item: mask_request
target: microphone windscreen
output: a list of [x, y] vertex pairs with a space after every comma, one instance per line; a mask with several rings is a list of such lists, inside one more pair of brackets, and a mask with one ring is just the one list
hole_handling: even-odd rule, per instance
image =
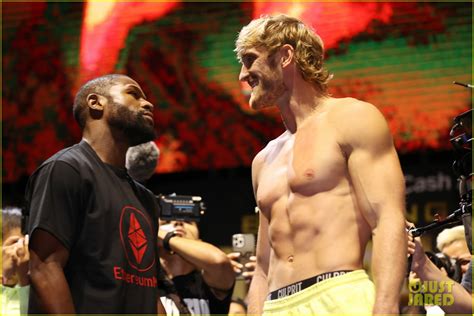
[[127, 150], [126, 157], [126, 167], [131, 177], [137, 181], [142, 182], [150, 178], [154, 173], [158, 163], [159, 159], [160, 152], [157, 146], [154, 141], [150, 141], [136, 146], [131, 147]]

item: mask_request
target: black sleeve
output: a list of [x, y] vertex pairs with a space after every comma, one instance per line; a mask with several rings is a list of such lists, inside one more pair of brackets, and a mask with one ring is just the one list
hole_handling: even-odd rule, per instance
[[235, 281], [231, 288], [225, 291], [220, 290], [218, 291], [227, 292], [227, 295], [222, 299], [218, 299], [214, 294], [210, 287], [203, 281], [209, 300], [210, 313], [213, 314], [222, 314], [226, 315], [228, 314], [232, 296], [235, 284]]
[[60, 241], [69, 251], [73, 245], [78, 225], [81, 207], [81, 189], [82, 185], [79, 173], [70, 165], [61, 161], [54, 161], [43, 166], [32, 175], [27, 188], [26, 197], [27, 208], [29, 217], [27, 225], [30, 236], [37, 229], [41, 229], [47, 231]]

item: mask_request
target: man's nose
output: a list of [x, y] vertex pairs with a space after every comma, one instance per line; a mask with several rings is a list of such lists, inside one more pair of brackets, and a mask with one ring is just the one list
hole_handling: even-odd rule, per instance
[[154, 108], [154, 105], [150, 102], [148, 100], [142, 99], [142, 103], [141, 106], [148, 111], [153, 112]]
[[249, 73], [247, 67], [244, 66], [246, 65], [242, 65], [239, 76], [239, 81], [246, 81], [249, 75]]
[[173, 225], [174, 227], [181, 226], [181, 227], [184, 226], [184, 222], [179, 220], [175, 221], [174, 220], [174, 225]]

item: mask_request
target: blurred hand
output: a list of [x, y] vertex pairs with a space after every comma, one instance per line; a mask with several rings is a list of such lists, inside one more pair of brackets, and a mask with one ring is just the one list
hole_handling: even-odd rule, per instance
[[240, 253], [238, 252], [231, 252], [233, 253], [228, 253], [227, 256], [229, 259], [232, 265], [233, 269], [236, 274], [240, 274], [242, 272], [243, 266], [244, 265], [240, 264], [238, 260], [240, 256]]
[[24, 286], [29, 284], [29, 273], [28, 275], [29, 270], [28, 265], [30, 257], [28, 248], [29, 242], [29, 236], [25, 234], [25, 237], [18, 240], [16, 244], [15, 243], [16, 249], [16, 267], [19, 283], [20, 286]]
[[253, 277], [256, 266], [256, 258], [255, 256], [251, 256], [250, 255], [249, 260], [250, 261], [245, 264], [245, 271], [242, 273], [244, 269], [244, 265], [242, 264], [238, 261], [241, 255], [239, 252], [234, 252], [227, 254], [228, 259], [229, 258], [232, 265], [233, 269], [236, 274], [242, 274], [242, 276], [245, 280], [249, 283]]
[[245, 264], [245, 268], [246, 270], [242, 275], [244, 278], [245, 279], [249, 282], [251, 281], [254, 275], [256, 266], [256, 256], [252, 256], [248, 259], [251, 260]]
[[170, 225], [162, 225], [159, 227], [158, 234], [158, 238], [157, 242], [159, 253], [160, 257], [161, 256], [164, 254], [169, 254], [168, 250], [164, 249], [163, 244], [163, 240], [169, 232], [174, 230], [174, 228]]
[[17, 248], [16, 243], [22, 238], [19, 236], [11, 236], [5, 240], [2, 247], [2, 261], [3, 265], [2, 274], [2, 284], [8, 284], [7, 280], [13, 278], [16, 273], [16, 268], [17, 256], [16, 252]]
[[408, 246], [407, 244], [408, 250], [408, 255], [410, 256], [411, 254], [412, 258], [411, 270], [415, 272], [416, 273], [424, 263], [427, 259], [422, 245], [421, 240], [419, 237], [414, 238], [408, 231], [411, 228], [415, 226], [410, 222], [406, 221]]
[[409, 274], [408, 280], [409, 279], [411, 281], [415, 280], [419, 280], [418, 276], [417, 275], [414, 271], [410, 271]]

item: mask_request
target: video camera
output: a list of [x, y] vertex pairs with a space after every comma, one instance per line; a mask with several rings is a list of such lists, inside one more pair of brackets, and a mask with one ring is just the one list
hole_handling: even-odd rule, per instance
[[177, 195], [175, 193], [168, 195], [163, 195], [161, 194], [156, 197], [158, 201], [160, 209], [160, 218], [163, 220], [173, 220], [190, 221], [199, 222], [201, 215], [205, 214], [206, 207], [200, 196]]
[[[453, 126], [450, 132], [450, 141], [455, 149], [456, 159], [453, 164], [453, 170], [458, 178], [458, 189], [460, 197], [460, 217], [465, 228], [465, 235], [469, 250], [472, 254], [472, 171], [472, 109], [471, 109], [455, 117]], [[472, 88], [472, 85], [465, 85], [468, 87]]]
[[[460, 114], [454, 118], [452, 127], [449, 133], [451, 143], [454, 149], [456, 158], [453, 164], [453, 170], [457, 178], [459, 195], [460, 197], [459, 208], [452, 212], [443, 221], [436, 217], [435, 221], [423, 227], [411, 227], [408, 231], [413, 237], [417, 237], [428, 231], [441, 228], [445, 226], [462, 223], [465, 231], [465, 238], [469, 249], [472, 255], [472, 159], [472, 109], [471, 109]], [[426, 254], [439, 268], [444, 267], [450, 277], [456, 281], [454, 273], [452, 277], [446, 266], [450, 260], [444, 260], [435, 255]], [[454, 82], [455, 83], [472, 89], [473, 85]], [[408, 261], [408, 273], [411, 268], [412, 255], [410, 256]]]
[[467, 244], [472, 254], [472, 189], [471, 185], [472, 177], [472, 109], [460, 114], [454, 118], [452, 127], [450, 131], [450, 141], [454, 148], [455, 152], [456, 158], [453, 164], [453, 170], [458, 179], [458, 189], [460, 197], [459, 208], [452, 212], [443, 220], [437, 219], [433, 222], [423, 227], [411, 228], [409, 231], [413, 237], [417, 237], [428, 231], [441, 228], [445, 226], [462, 223], [464, 224]]
[[467, 178], [472, 177], [472, 109], [458, 115], [453, 119], [454, 123], [450, 131], [450, 141], [455, 150], [456, 158], [453, 164], [453, 171], [457, 177], [463, 177]]
[[443, 253], [435, 253], [428, 251], [425, 252], [427, 256], [439, 269], [443, 268], [446, 272], [448, 277], [457, 282], [460, 283], [462, 278], [462, 271], [460, 263], [455, 259], [451, 258]]

